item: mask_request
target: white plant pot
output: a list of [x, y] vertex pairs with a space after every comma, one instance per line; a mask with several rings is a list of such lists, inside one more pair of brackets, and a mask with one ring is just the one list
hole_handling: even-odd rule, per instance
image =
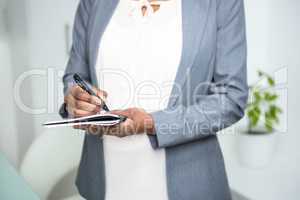
[[242, 134], [242, 132], [238, 135], [237, 140], [238, 154], [239, 160], [241, 164], [247, 167], [256, 169], [257, 168], [261, 168], [267, 166], [270, 162], [273, 156], [277, 142], [277, 134], [275, 133], [255, 134], [251, 134], [243, 132]]

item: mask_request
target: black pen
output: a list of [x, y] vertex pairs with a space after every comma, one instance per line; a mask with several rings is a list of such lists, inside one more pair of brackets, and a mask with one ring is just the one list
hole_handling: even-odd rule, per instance
[[91, 87], [77, 74], [75, 73], [73, 77], [75, 82], [76, 82], [77, 85], [89, 94], [93, 96], [95, 96], [101, 100], [102, 102], [102, 108], [106, 111], [110, 111], [106, 104], [105, 105], [105, 101], [93, 91]]

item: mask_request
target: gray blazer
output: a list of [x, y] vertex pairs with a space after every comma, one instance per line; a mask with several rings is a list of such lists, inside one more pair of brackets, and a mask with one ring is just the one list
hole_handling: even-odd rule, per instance
[[[181, 60], [168, 106], [165, 110], [152, 113], [155, 122], [156, 136], [149, 136], [153, 149], [166, 148], [166, 176], [169, 200], [227, 200], [231, 199], [221, 151], [216, 136], [216, 132], [231, 125], [242, 118], [248, 95], [246, 67], [246, 42], [243, 0], [182, 0], [183, 40], [183, 47]], [[97, 85], [97, 79], [95, 69], [99, 43], [102, 35], [118, 3], [118, 0], [81, 0], [77, 12], [74, 26], [73, 45], [70, 58], [63, 79], [66, 93], [73, 84], [72, 75], [78, 73], [93, 85]], [[91, 135], [86, 135], [83, 148], [81, 161], [76, 182], [80, 194], [88, 200], [105, 200], [105, 168], [102, 139]], [[61, 113], [63, 117], [67, 117], [67, 113], [62, 106]]]

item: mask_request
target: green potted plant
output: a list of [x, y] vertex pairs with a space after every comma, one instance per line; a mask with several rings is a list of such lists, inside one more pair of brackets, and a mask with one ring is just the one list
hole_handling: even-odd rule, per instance
[[276, 139], [275, 128], [278, 123], [279, 125], [279, 116], [282, 111], [277, 102], [278, 96], [275, 91], [275, 82], [273, 77], [266, 73], [262, 71], [258, 71], [259, 82], [257, 84], [250, 86], [249, 91], [249, 102], [247, 106], [246, 113], [245, 117], [247, 125], [245, 130], [239, 135], [239, 141], [238, 141], [240, 156], [240, 161], [248, 166], [255, 168], [262, 167], [268, 164], [274, 152], [274, 148], [276, 144]]

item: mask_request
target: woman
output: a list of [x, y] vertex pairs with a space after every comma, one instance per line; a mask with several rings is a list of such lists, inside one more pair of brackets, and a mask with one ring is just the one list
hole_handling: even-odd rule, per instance
[[94, 126], [84, 127], [74, 127], [87, 130], [77, 180], [77, 186], [81, 195], [89, 200], [107, 200], [134, 199], [179, 200], [226, 200], [231, 199], [222, 156], [216, 136], [216, 132], [233, 124], [242, 117], [247, 98], [246, 63], [246, 43], [243, 0], [169, 0], [161, 1], [131, 0], [81, 0], [75, 20], [72, 53], [63, 79], [65, 86], [65, 103], [61, 110], [62, 117], [78, 117], [99, 113], [102, 102], [90, 96], [74, 84], [72, 79], [73, 73], [78, 73], [95, 87], [95, 91], [103, 98], [114, 113], [128, 116], [127, 120], [120, 125], [108, 128]]

